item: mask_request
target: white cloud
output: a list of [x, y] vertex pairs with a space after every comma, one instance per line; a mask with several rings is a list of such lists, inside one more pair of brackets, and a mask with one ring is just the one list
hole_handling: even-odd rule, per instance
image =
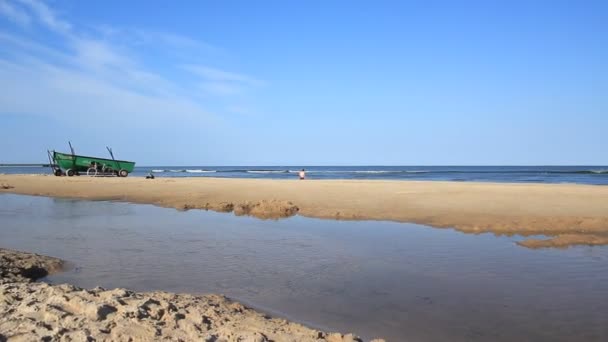
[[[97, 30], [83, 29], [58, 16], [46, 3], [35, 0], [17, 0], [30, 11], [31, 16], [5, 1], [0, 0], [0, 13], [19, 25], [29, 22], [49, 32], [60, 33], [51, 40], [38, 41], [16, 33], [0, 32], [0, 43], [3, 47], [4, 53], [0, 58], [0, 113], [43, 115], [71, 122], [78, 122], [87, 128], [93, 122], [109, 125], [115, 119], [123, 125], [139, 125], [142, 121], [152, 118], [156, 120], [184, 120], [189, 123], [214, 122], [220, 118], [205, 109], [203, 105], [217, 100], [202, 95], [199, 89], [204, 88], [207, 94], [222, 95], [222, 103], [249, 87], [264, 83], [242, 74], [206, 67], [197, 67], [199, 79], [193, 81], [178, 78], [184, 62], [173, 51], [183, 51], [185, 55], [199, 55], [206, 52], [215, 53], [221, 50], [196, 40], [170, 33], [103, 26]], [[141, 45], [155, 53], [154, 63], [161, 63], [161, 68], [149, 66]]]
[[183, 69], [191, 73], [201, 80], [199, 87], [205, 94], [208, 94], [214, 96], [229, 96], [243, 93], [246, 89], [258, 87], [264, 85], [264, 82], [247, 75], [218, 69], [202, 65], [190, 65], [182, 65], [182, 69]]
[[0, 0], [0, 14], [6, 17], [10, 20], [22, 26], [27, 26], [30, 24], [31, 20], [30, 16], [25, 12], [4, 0]]
[[133, 65], [130, 59], [114, 50], [112, 47], [102, 41], [90, 39], [76, 39], [73, 43], [77, 53], [77, 58], [85, 65], [92, 68], [115, 67], [129, 67]]
[[183, 67], [184, 69], [193, 73], [206, 80], [215, 82], [230, 83], [238, 83], [247, 85], [252, 86], [256, 86], [261, 85], [264, 83], [261, 81], [246, 75], [222, 70], [206, 66], [198, 65], [184, 65]]
[[71, 25], [67, 22], [57, 18], [55, 14], [44, 2], [36, 0], [17, 0], [24, 5], [28, 7], [38, 18], [40, 22], [50, 29], [56, 32], [67, 34], [71, 29]]
[[239, 86], [231, 83], [225, 82], [204, 82], [200, 84], [200, 88], [206, 93], [213, 95], [224, 96], [239, 94], [242, 90]]
[[127, 89], [118, 85], [99, 80], [77, 71], [73, 71], [38, 61], [33, 61], [26, 63], [18, 63], [0, 62], [0, 79], [5, 80], [11, 86], [4, 86], [0, 96], [1, 110], [10, 113], [43, 114], [60, 119], [67, 119], [71, 122], [79, 122], [87, 127], [97, 124], [109, 124], [113, 122], [122, 125], [149, 120], [178, 119], [178, 118], [197, 121], [209, 119], [210, 115], [195, 102], [177, 95], [169, 96], [151, 96]]
[[[103, 37], [110, 40], [125, 43], [135, 46], [159, 46], [172, 47], [180, 51], [191, 52], [197, 54], [203, 53], [208, 54], [215, 54], [220, 55], [226, 53], [222, 49], [213, 45], [178, 34], [149, 29], [145, 30], [134, 28], [121, 28], [105, 25], [97, 25], [92, 28]], [[173, 51], [165, 51], [168, 52], [175, 52]]]
[[175, 48], [199, 51], [216, 54], [223, 53], [222, 49], [206, 43], [189, 38], [184, 36], [166, 32], [145, 31], [141, 30], [135, 30], [135, 31], [143, 41], [149, 44], [160, 44], [175, 47]]

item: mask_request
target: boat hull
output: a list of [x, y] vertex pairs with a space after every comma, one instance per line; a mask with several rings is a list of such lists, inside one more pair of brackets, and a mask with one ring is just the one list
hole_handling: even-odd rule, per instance
[[71, 170], [75, 172], [85, 172], [95, 164], [98, 169], [103, 170], [108, 170], [111, 172], [118, 172], [123, 170], [129, 173], [132, 173], [136, 162], [120, 160], [115, 160], [103, 158], [84, 156], [70, 154], [58, 152], [53, 152], [53, 159], [55, 164], [64, 171]]

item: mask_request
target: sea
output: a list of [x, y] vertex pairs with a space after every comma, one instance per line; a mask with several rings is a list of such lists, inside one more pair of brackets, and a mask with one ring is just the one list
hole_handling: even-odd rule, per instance
[[[304, 166], [297, 166], [136, 166], [131, 176], [142, 177], [152, 172], [156, 177], [206, 177], [239, 178], [292, 179], [297, 178], [298, 172], [302, 169], [306, 170], [307, 179], [344, 179], [383, 180], [422, 180], [441, 181], [486, 182], [533, 183], [570, 183], [604, 185], [608, 185], [608, 166]], [[0, 173], [11, 174], [51, 174], [50, 168], [36, 167], [0, 167]]]

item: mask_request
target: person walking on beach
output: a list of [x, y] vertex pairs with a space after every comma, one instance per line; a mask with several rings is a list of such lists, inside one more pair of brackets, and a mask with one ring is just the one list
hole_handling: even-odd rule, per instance
[[305, 178], [305, 169], [301, 169], [303, 170], [299, 171], [299, 178], [300, 180], [304, 180]]

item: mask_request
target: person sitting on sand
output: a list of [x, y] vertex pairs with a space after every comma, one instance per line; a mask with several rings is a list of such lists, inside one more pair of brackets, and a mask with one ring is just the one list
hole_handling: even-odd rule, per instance
[[300, 180], [304, 180], [305, 178], [305, 169], [301, 169], [303, 170], [299, 171], [299, 178]]
[[149, 172], [149, 173], [146, 177], [146, 179], [154, 179], [155, 177], [153, 173], [154, 172]]

